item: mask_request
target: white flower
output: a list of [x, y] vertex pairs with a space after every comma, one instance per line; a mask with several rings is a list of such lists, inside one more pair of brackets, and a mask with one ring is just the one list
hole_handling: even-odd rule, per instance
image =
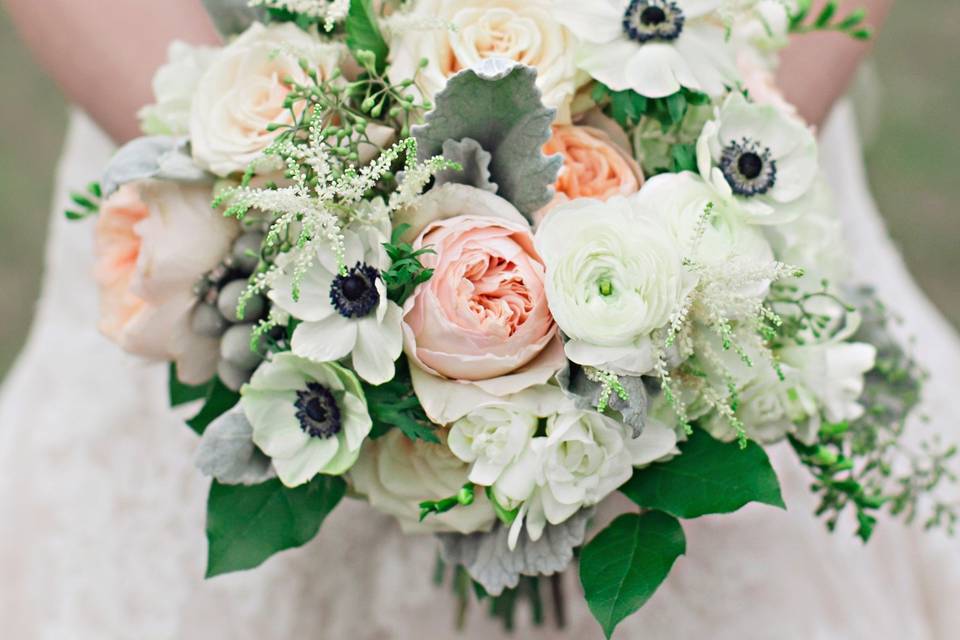
[[876, 366], [876, 348], [870, 344], [846, 342], [834, 339], [820, 344], [806, 344], [787, 347], [778, 353], [782, 361], [796, 369], [803, 384], [813, 395], [821, 406], [826, 419], [832, 422], [855, 420], [863, 416], [864, 408], [859, 401], [864, 389], [864, 375]]
[[402, 350], [401, 307], [388, 299], [381, 272], [390, 267], [390, 261], [382, 245], [387, 239], [379, 229], [366, 226], [354, 231], [346, 230], [344, 260], [348, 270], [346, 275], [340, 274], [335, 256], [327, 245], [319, 246], [316, 259], [300, 283], [299, 300], [293, 298], [294, 279], [288, 262], [285, 271], [273, 284], [269, 297], [279, 307], [303, 322], [297, 326], [292, 338], [292, 351], [298, 355], [319, 362], [333, 362], [351, 355], [353, 368], [360, 377], [372, 384], [381, 384], [393, 378], [395, 362]]
[[[348, 477], [353, 489], [365, 497], [373, 508], [396, 517], [404, 533], [457, 532], [465, 534], [489, 530], [496, 520], [496, 516], [483, 491], [476, 491], [474, 502], [469, 506], [460, 505], [445, 513], [433, 514], [421, 522], [419, 505], [422, 501], [441, 500], [457, 494], [468, 481], [469, 466], [454, 456], [445, 444], [431, 444], [420, 440], [412, 441], [395, 428], [382, 437], [365, 443], [360, 456]], [[444, 440], [444, 431], [439, 429], [435, 432]]]
[[777, 224], [795, 219], [804, 212], [803, 202], [813, 186], [819, 170], [816, 141], [811, 131], [799, 120], [791, 117], [772, 106], [750, 104], [739, 92], [731, 94], [717, 111], [716, 119], [706, 124], [697, 144], [697, 159], [699, 172], [725, 202], [737, 206], [748, 221], [760, 224]]
[[468, 477], [470, 481], [483, 486], [492, 486], [507, 466], [519, 457], [527, 447], [538, 426], [538, 416], [512, 404], [493, 404], [478, 408], [454, 423], [448, 436], [448, 445], [453, 454], [463, 461], [472, 465]]
[[283, 80], [288, 76], [300, 83], [309, 83], [309, 78], [298, 62], [302, 58], [312, 65], [321, 80], [330, 79], [336, 69], [343, 52], [343, 46], [322, 43], [291, 23], [266, 26], [255, 22], [245, 33], [228, 45], [218, 54], [201, 79], [193, 100], [190, 122], [190, 135], [194, 159], [201, 166], [220, 176], [244, 170], [273, 140], [276, 134], [266, 130], [270, 123], [292, 123], [292, 116], [283, 103], [290, 89]]
[[[574, 42], [568, 31], [554, 19], [552, 3], [546, 0], [418, 0], [410, 11], [393, 20], [390, 54], [391, 58], [390, 79], [399, 82], [416, 77], [419, 87], [429, 99], [443, 89], [449, 77], [488, 58], [497, 57], [513, 60], [535, 68], [538, 72], [537, 85], [543, 95], [543, 104], [560, 110], [559, 120], [569, 121], [569, 104], [575, 92]], [[434, 25], [433, 29], [411, 28], [415, 23], [429, 23]], [[419, 61], [424, 58], [429, 61], [428, 67], [418, 72]]]
[[144, 134], [152, 135], [168, 135], [181, 136], [189, 134], [189, 123], [193, 98], [202, 76], [220, 50], [212, 47], [190, 45], [180, 41], [175, 41], [170, 44], [168, 51], [168, 62], [159, 68], [154, 76], [152, 85], [156, 103], [142, 108], [138, 114]]
[[211, 208], [211, 191], [209, 186], [186, 185], [167, 181], [146, 180], [124, 185], [102, 203], [96, 229], [96, 274], [100, 295], [100, 330], [124, 350], [153, 360], [176, 361], [180, 379], [189, 384], [200, 384], [209, 380], [215, 373], [219, 356], [219, 338], [199, 335], [192, 330], [191, 315], [198, 301], [194, 288], [198, 281], [224, 259], [239, 231], [239, 224]]
[[558, 207], [544, 220], [536, 235], [536, 246], [547, 267], [547, 298], [555, 320], [569, 339], [565, 347], [568, 358], [580, 364], [613, 368], [622, 373], [636, 375], [647, 373], [653, 366], [652, 332], [668, 323], [692, 283], [682, 264], [683, 255], [671, 230], [659, 215], [640, 209], [639, 195], [628, 199], [616, 197], [604, 202], [586, 199], [575, 200]]
[[632, 90], [647, 97], [658, 98], [670, 95], [684, 87], [718, 96], [736, 81], [734, 49], [727, 39], [726, 27], [718, 10], [723, 0], [554, 0], [554, 15], [581, 40], [576, 65], [613, 90]]
[[344, 473], [357, 461], [362, 443], [373, 427], [360, 383], [350, 371], [332, 363], [318, 363], [287, 353], [278, 353], [258, 368], [250, 382], [241, 389], [243, 410], [253, 429], [253, 442], [271, 459], [281, 481], [288, 486], [296, 486], [306, 483], [318, 474], [339, 475]]
[[515, 544], [524, 522], [531, 540], [539, 539], [547, 523], [561, 524], [582, 508], [595, 505], [612, 493], [632, 476], [634, 466], [647, 464], [674, 451], [676, 440], [674, 431], [655, 421], [649, 422], [639, 438], [633, 439], [626, 434], [624, 426], [612, 419], [592, 411], [572, 411], [549, 418], [545, 437], [534, 438], [525, 452], [500, 478], [493, 489], [498, 500], [509, 508], [519, 505], [520, 510], [511, 530], [511, 545]]

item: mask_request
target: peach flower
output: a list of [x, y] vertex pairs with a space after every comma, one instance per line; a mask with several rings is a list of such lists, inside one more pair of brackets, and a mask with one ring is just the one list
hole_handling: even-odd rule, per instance
[[187, 186], [171, 182], [144, 181], [123, 186], [102, 204], [96, 227], [96, 277], [100, 292], [100, 331], [128, 352], [154, 360], [176, 361], [181, 379], [188, 384], [203, 383], [215, 373], [218, 357], [218, 339], [197, 336], [190, 330], [190, 316], [197, 299], [192, 289], [201, 277], [220, 263], [238, 232], [238, 225], [209, 208], [211, 196], [209, 187]]
[[[530, 226], [507, 201], [487, 192], [462, 185], [447, 185], [431, 193], [420, 207], [431, 214], [413, 243], [415, 248], [429, 247], [434, 253], [422, 256], [423, 265], [434, 270], [432, 278], [417, 288], [404, 307], [405, 350], [415, 366], [414, 383], [422, 388], [425, 376], [474, 385], [486, 393], [501, 396], [546, 382], [563, 364], [562, 350], [557, 349], [557, 329], [545, 298], [545, 267], [534, 247]], [[433, 418], [445, 423], [451, 415], [425, 407]]]
[[544, 210], [548, 211], [563, 202], [579, 198], [590, 198], [605, 200], [615, 196], [627, 196], [637, 192], [643, 184], [644, 178], [640, 167], [628, 153], [615, 144], [605, 132], [597, 128], [577, 125], [554, 125], [552, 137], [543, 148], [546, 155], [561, 154], [564, 162], [555, 184], [556, 194], [554, 199]]

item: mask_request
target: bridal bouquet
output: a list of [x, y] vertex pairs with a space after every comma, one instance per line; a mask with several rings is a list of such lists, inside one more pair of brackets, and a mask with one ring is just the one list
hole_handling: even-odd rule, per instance
[[[187, 422], [200, 436], [195, 466], [213, 478], [208, 503], [209, 576], [256, 567], [273, 554], [312, 540], [330, 511], [347, 495], [395, 518], [405, 533], [436, 533], [441, 569], [451, 566], [460, 598], [480, 597], [507, 620], [520, 593], [540, 612], [540, 581], [577, 563], [587, 603], [607, 635], [648, 600], [686, 548], [681, 520], [735, 511], [750, 502], [785, 507], [766, 448], [784, 441], [809, 469], [831, 530], [848, 510], [866, 541], [882, 508], [913, 519], [920, 497], [946, 477], [952, 449], [909, 450], [900, 436], [919, 393], [920, 369], [890, 336], [885, 307], [848, 281], [839, 226], [819, 169], [816, 137], [773, 87], [776, 53], [791, 32], [831, 28], [864, 39], [863, 12], [838, 17], [834, 2], [811, 14], [810, 3], [772, 0], [256, 0], [207, 3], [227, 38], [222, 48], [171, 45], [169, 61], [153, 79], [157, 102], [141, 111], [145, 136], [122, 147], [69, 217], [95, 215], [102, 332], [130, 353], [170, 363], [170, 404], [202, 406]], [[953, 526], [953, 511], [934, 503], [926, 524]]]

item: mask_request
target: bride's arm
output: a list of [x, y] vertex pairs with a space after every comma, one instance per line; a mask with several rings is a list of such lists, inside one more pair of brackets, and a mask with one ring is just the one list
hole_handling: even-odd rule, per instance
[[165, 59], [170, 40], [179, 39], [192, 43], [215, 43], [219, 40], [199, 0], [5, 0], [8, 10], [25, 40], [71, 100], [81, 106], [116, 140], [124, 141], [138, 135], [136, 111], [152, 99], [151, 82], [154, 71]]
[[[857, 41], [847, 35], [836, 33], [819, 32], [795, 36], [784, 52], [779, 72], [779, 83], [787, 99], [797, 106], [801, 113], [808, 122], [819, 126], [829, 113], [835, 101], [844, 94], [860, 62], [870, 48], [870, 42]], [[865, 8], [868, 13], [867, 22], [877, 34], [894, 0], [842, 0], [838, 14], [844, 16], [858, 8]], [[825, 4], [824, 0], [816, 0], [814, 4], [816, 13]]]

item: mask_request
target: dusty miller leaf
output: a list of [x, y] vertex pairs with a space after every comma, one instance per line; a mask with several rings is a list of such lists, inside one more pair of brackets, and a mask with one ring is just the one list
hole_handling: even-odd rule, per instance
[[150, 136], [135, 139], [120, 148], [107, 164], [100, 182], [104, 199], [124, 184], [139, 180], [151, 178], [184, 182], [204, 182], [211, 179], [210, 175], [197, 166], [187, 150], [187, 139], [167, 136]]
[[535, 83], [537, 74], [534, 69], [503, 59], [491, 58], [450, 78], [445, 89], [435, 96], [435, 109], [425, 116], [426, 124], [413, 128], [413, 136], [417, 139], [419, 159], [424, 160], [442, 153], [444, 144], [449, 140], [460, 141], [466, 138], [474, 139], [492, 156], [490, 164], [491, 181], [498, 185], [497, 194], [509, 201], [528, 217], [551, 201], [557, 174], [562, 164], [561, 156], [546, 157], [542, 152], [543, 145], [549, 140], [555, 111], [544, 106]]
[[[620, 383], [628, 395], [628, 400], [624, 400], [615, 393], [611, 393], [607, 402], [608, 409], [619, 414], [621, 421], [632, 430], [632, 436], [637, 439], [642, 433], [647, 419], [648, 393], [641, 377], [624, 376], [620, 378]], [[570, 362], [568, 367], [560, 371], [556, 376], [561, 388], [566, 395], [573, 400], [578, 409], [587, 410], [596, 410], [601, 397], [602, 385], [588, 378], [582, 367]]]
[[504, 590], [517, 587], [521, 575], [528, 576], [549, 575], [566, 570], [573, 558], [574, 549], [583, 543], [588, 522], [593, 514], [593, 509], [583, 509], [560, 525], [548, 525], [538, 541], [532, 541], [524, 534], [520, 536], [516, 548], [511, 551], [508, 546], [509, 527], [501, 523], [491, 532], [466, 535], [446, 533], [437, 535], [442, 545], [442, 555], [445, 562], [462, 565], [474, 580], [483, 586], [487, 593], [494, 596], [500, 595]]
[[263, 454], [254, 444], [252, 440], [253, 429], [242, 411], [236, 410], [223, 415], [209, 425], [203, 434], [195, 458], [195, 466], [203, 473], [224, 484], [235, 484], [252, 485], [261, 483], [277, 476], [268, 457]]
[[203, 0], [203, 4], [217, 30], [224, 38], [242, 33], [254, 22], [263, 20], [263, 13], [260, 9], [249, 6], [249, 0]]
[[470, 138], [465, 138], [461, 140], [448, 140], [443, 143], [442, 154], [445, 159], [459, 164], [463, 168], [459, 170], [448, 169], [438, 172], [435, 178], [435, 186], [451, 183], [468, 185], [483, 190], [496, 193], [499, 186], [491, 181], [490, 166], [492, 158], [491, 154], [483, 149], [479, 142]]

